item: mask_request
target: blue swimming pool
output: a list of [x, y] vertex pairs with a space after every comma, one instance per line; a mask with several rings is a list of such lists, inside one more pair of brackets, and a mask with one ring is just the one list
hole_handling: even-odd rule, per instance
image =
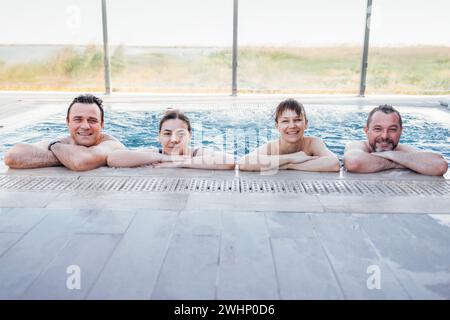
[[[207, 110], [195, 111], [185, 111], [191, 120], [193, 128], [193, 135], [192, 144], [196, 146], [200, 145], [222, 149], [234, 154], [236, 158], [245, 154], [269, 140], [278, 137], [278, 132], [274, 127], [273, 112], [274, 108], [263, 107], [235, 108], [214, 110], [214, 105]], [[330, 149], [342, 158], [345, 145], [348, 141], [361, 140], [365, 138], [362, 128], [366, 120], [367, 114], [374, 107], [306, 105], [309, 127], [305, 134], [318, 136], [322, 138]], [[399, 107], [404, 123], [404, 127], [401, 143], [410, 144], [420, 149], [440, 152], [450, 161], [450, 112], [442, 108]], [[105, 113], [105, 131], [121, 140], [128, 147], [133, 149], [153, 146], [157, 147], [158, 124], [163, 111], [143, 111], [121, 109]], [[67, 133], [64, 120], [65, 116], [65, 111], [53, 115], [46, 120], [36, 123], [30, 127], [22, 128], [13, 132], [2, 133], [0, 140], [0, 155], [2, 159], [6, 150], [16, 143], [21, 142], [31, 143], [43, 140], [52, 140]]]

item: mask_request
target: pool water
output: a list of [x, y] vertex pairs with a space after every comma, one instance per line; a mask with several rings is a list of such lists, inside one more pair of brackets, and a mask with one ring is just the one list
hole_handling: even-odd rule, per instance
[[[238, 108], [230, 106], [230, 109], [191, 111], [185, 112], [190, 119], [193, 129], [192, 146], [202, 146], [228, 151], [238, 158], [270, 140], [279, 137], [278, 131], [274, 127], [273, 108], [261, 107]], [[347, 106], [314, 106], [305, 106], [309, 123], [306, 135], [321, 137], [331, 151], [335, 152], [341, 160], [347, 142], [365, 139], [363, 129], [368, 113], [373, 107]], [[450, 161], [450, 112], [443, 109], [433, 108], [399, 107], [398, 109], [402, 115], [404, 127], [400, 143], [412, 145], [419, 149], [434, 151], [443, 154], [446, 159]], [[159, 120], [164, 111], [136, 111], [123, 109], [117, 111], [105, 112], [105, 132], [114, 136], [131, 149], [154, 147], [160, 146], [157, 140]], [[65, 111], [54, 115], [44, 121], [39, 122], [31, 127], [22, 128], [13, 132], [2, 133], [0, 140], [0, 156], [2, 159], [5, 151], [13, 145], [20, 142], [31, 143], [43, 140], [52, 140], [68, 134], [65, 124]]]

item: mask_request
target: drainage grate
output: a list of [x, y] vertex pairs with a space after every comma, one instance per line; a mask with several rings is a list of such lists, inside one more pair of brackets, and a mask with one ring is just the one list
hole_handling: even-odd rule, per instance
[[280, 180], [239, 178], [229, 179], [199, 178], [136, 177], [45, 177], [0, 175], [0, 190], [9, 191], [109, 191], [132, 192], [204, 192], [219, 193], [227, 192], [236, 193], [274, 193], [297, 194], [326, 195], [392, 196], [450, 196], [450, 181], [388, 181], [336, 180]]

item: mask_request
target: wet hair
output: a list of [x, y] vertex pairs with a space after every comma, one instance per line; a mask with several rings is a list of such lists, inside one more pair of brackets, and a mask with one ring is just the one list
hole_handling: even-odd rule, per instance
[[188, 128], [189, 133], [191, 133], [192, 129], [189, 118], [182, 112], [176, 109], [168, 109], [164, 114], [160, 121], [159, 126], [159, 132], [161, 132], [161, 129], [164, 122], [168, 120], [175, 119], [179, 119], [186, 123]]
[[101, 121], [102, 123], [104, 119], [103, 100], [91, 94], [84, 94], [78, 96], [74, 98], [69, 107], [67, 111], [67, 115], [66, 117], [67, 121], [69, 121], [69, 117], [70, 111], [72, 107], [75, 103], [90, 104], [96, 104], [100, 110], [101, 114]]
[[275, 120], [277, 123], [279, 118], [286, 110], [290, 110], [295, 112], [300, 116], [302, 114], [306, 122], [307, 121], [306, 112], [304, 106], [300, 103], [294, 99], [289, 99], [282, 101], [277, 107], [274, 114]]
[[380, 111], [386, 114], [395, 113], [397, 114], [399, 118], [399, 124], [401, 129], [402, 127], [402, 119], [400, 113], [391, 105], [390, 105], [384, 104], [386, 105], [381, 105], [372, 109], [368, 116], [368, 117], [366, 124], [367, 128], [373, 116], [376, 112]]

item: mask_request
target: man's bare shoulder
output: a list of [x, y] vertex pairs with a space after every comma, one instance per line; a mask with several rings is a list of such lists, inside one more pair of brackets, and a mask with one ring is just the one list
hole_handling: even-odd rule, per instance
[[110, 147], [114, 149], [124, 149], [125, 147], [119, 140], [112, 136], [107, 134], [102, 134], [102, 138], [99, 144], [98, 144], [92, 147]]
[[100, 142], [100, 143], [108, 141], [115, 141], [120, 143], [120, 141], [116, 138], [111, 135], [105, 134], [103, 132], [102, 137], [102, 138]]

